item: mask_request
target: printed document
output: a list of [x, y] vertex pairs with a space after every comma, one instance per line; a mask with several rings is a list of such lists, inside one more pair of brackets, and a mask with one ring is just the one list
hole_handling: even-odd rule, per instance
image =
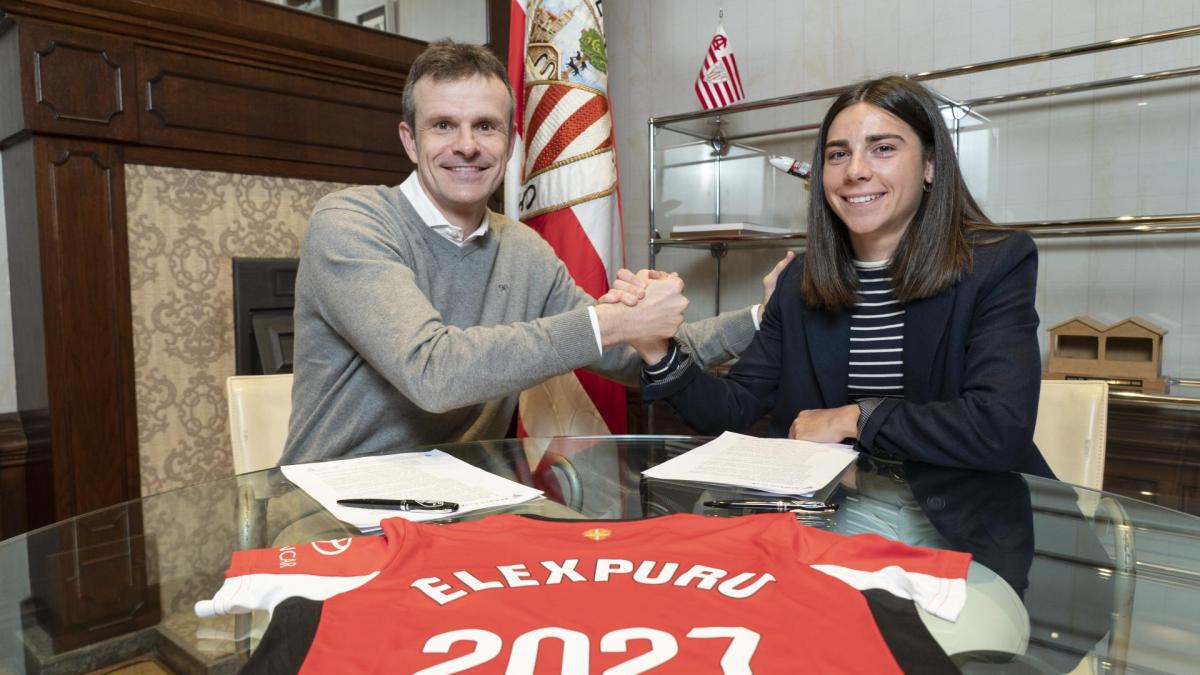
[[726, 431], [716, 439], [643, 472], [647, 477], [665, 480], [700, 482], [745, 487], [778, 494], [809, 496], [836, 480], [858, 455], [850, 446], [785, 439], [765, 439]]
[[[542, 492], [480, 469], [439, 450], [425, 452], [374, 456], [281, 467], [284, 476], [316, 500], [335, 517], [364, 531], [378, 529], [381, 519], [399, 516], [415, 522], [455, 516], [478, 510], [522, 503], [542, 496]], [[337, 504], [337, 500], [349, 498], [379, 498], [446, 501], [460, 504], [454, 513], [437, 513], [349, 507]]]

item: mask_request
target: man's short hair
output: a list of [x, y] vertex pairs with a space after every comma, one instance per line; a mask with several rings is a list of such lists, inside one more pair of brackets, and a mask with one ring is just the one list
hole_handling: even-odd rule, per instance
[[416, 106], [413, 92], [417, 82], [424, 78], [430, 78], [434, 81], [454, 81], [478, 75], [498, 78], [504, 85], [508, 93], [510, 104], [508, 127], [512, 128], [515, 101], [512, 87], [504, 64], [486, 47], [445, 39], [430, 43], [426, 50], [421, 53], [411, 66], [402, 94], [402, 113], [404, 122], [415, 129]]

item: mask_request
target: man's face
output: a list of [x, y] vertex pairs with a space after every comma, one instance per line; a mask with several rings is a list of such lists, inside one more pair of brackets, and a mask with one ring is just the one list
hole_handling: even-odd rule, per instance
[[400, 134], [408, 156], [416, 164], [421, 185], [433, 202], [451, 222], [469, 232], [479, 225], [488, 199], [502, 181], [505, 165], [511, 152], [513, 140], [508, 127], [512, 102], [503, 83], [498, 78], [475, 75], [464, 79], [439, 81], [424, 77], [414, 85], [415, 130], [403, 121], [400, 125]]

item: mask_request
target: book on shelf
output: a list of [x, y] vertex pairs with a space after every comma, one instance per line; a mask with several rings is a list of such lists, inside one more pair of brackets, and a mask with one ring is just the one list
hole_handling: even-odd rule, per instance
[[673, 227], [670, 233], [670, 238], [679, 239], [734, 236], [751, 235], [780, 235], [795, 234], [797, 233], [787, 228], [760, 225], [753, 223], [738, 222], [734, 223], [725, 223], [690, 225], [678, 225]]

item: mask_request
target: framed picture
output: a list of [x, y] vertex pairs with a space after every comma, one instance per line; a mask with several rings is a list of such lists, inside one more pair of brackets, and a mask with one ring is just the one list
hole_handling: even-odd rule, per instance
[[375, 7], [357, 15], [356, 22], [365, 27], [392, 33], [397, 32], [395, 2], [387, 1]]
[[337, 0], [284, 0], [284, 4], [290, 7], [304, 11], [322, 15], [333, 18], [337, 18]]

